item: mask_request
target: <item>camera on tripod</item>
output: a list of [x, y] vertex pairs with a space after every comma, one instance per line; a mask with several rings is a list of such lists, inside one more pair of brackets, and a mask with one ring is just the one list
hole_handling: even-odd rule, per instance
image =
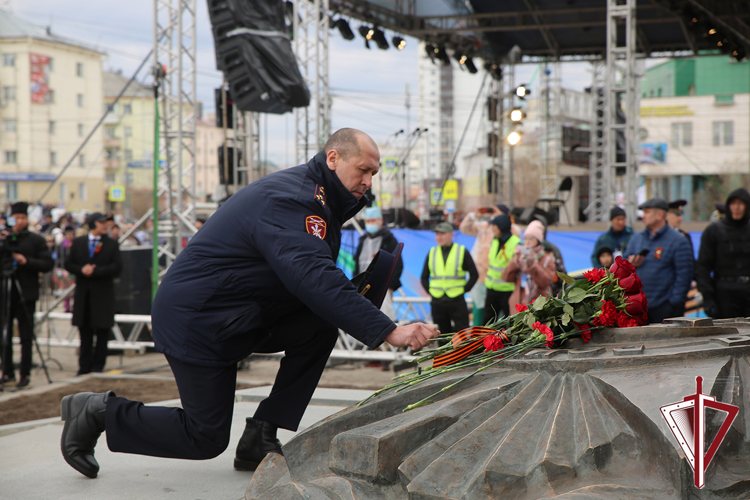
[[14, 262], [13, 255], [17, 250], [19, 243], [16, 234], [12, 231], [12, 228], [15, 224], [13, 217], [8, 217], [8, 226], [11, 230], [9, 231], [0, 231], [0, 270], [5, 278], [9, 276], [13, 273], [14, 268], [13, 263]]

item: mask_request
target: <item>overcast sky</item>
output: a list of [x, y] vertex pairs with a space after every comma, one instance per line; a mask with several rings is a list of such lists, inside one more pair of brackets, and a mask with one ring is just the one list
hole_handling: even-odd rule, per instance
[[[410, 84], [412, 99], [409, 121], [412, 129], [417, 126], [417, 40], [409, 39], [405, 50], [399, 52], [393, 48], [386, 51], [365, 49], [363, 40], [359, 36], [351, 41], [344, 41], [336, 31], [332, 31], [329, 52], [330, 85], [332, 96], [332, 130], [347, 127], [361, 128], [383, 144], [398, 130], [406, 127], [405, 86]], [[153, 46], [153, 0], [10, 0], [13, 13], [33, 24], [51, 27], [53, 32], [91, 45], [107, 53], [104, 63], [104, 69], [120, 70], [129, 77]], [[198, 99], [204, 103], [204, 112], [213, 110], [213, 89], [221, 85], [221, 73], [215, 69], [214, 45], [205, 0], [197, 0], [197, 73]], [[263, 115], [261, 119], [261, 153], [263, 158], [282, 166], [294, 164], [294, 121], [292, 112], [285, 115]], [[563, 64], [563, 85], [578, 91], [591, 84], [588, 63]], [[522, 65], [517, 68], [516, 84], [528, 82], [537, 71], [536, 65]], [[145, 84], [151, 82], [145, 69], [138, 79]], [[354, 32], [360, 23], [355, 21], [351, 24]], [[469, 107], [474, 96], [466, 97]], [[394, 33], [386, 33], [389, 42]]]

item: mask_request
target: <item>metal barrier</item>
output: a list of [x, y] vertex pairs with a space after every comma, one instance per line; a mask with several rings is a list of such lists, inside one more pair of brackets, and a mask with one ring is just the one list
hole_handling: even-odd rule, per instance
[[[339, 330], [339, 337], [330, 357], [337, 359], [368, 361], [390, 361], [401, 362], [415, 359], [409, 348], [397, 348], [385, 343], [377, 349], [372, 350], [345, 332]], [[115, 339], [108, 342], [109, 349], [132, 350], [142, 353], [148, 348], [154, 348], [154, 342], [139, 339], [144, 330], [150, 330], [151, 322], [151, 315], [116, 314], [113, 332]], [[72, 321], [72, 313], [58, 312], [36, 312], [36, 326], [41, 326], [46, 322], [49, 329], [47, 337], [37, 336], [39, 344], [60, 347], [79, 347], [80, 343], [77, 327], [72, 327], [63, 335], [54, 320]], [[430, 297], [417, 297], [393, 296], [396, 324], [403, 325], [415, 321], [431, 322], [431, 318], [423, 305], [430, 302]], [[133, 324], [133, 328], [125, 338], [119, 324]], [[408, 319], [411, 313], [415, 319]], [[16, 337], [13, 342], [19, 342]], [[278, 356], [284, 355], [278, 352]]]

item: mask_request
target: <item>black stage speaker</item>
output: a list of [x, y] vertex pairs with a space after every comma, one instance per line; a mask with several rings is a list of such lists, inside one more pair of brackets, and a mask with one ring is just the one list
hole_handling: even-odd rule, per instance
[[[235, 148], [230, 146], [226, 146], [228, 161], [225, 163], [224, 154], [224, 146], [217, 147], [219, 178], [220, 184], [225, 185], [229, 185], [234, 184], [234, 162]], [[238, 172], [239, 176], [238, 185], [244, 185], [244, 177], [246, 172], [242, 171]], [[242, 151], [239, 149], [239, 156], [237, 160], [238, 165], [241, 166], [240, 164], [242, 159]]]
[[[115, 292], [116, 314], [143, 314], [147, 315], [151, 313], [151, 279], [152, 257], [152, 247], [126, 247], [121, 249], [122, 270], [119, 277], [114, 279]], [[133, 325], [128, 323], [119, 325], [123, 335], [126, 339], [130, 333]], [[143, 329], [138, 340], [147, 341], [152, 341], [149, 330]]]
[[280, 114], [288, 112], [294, 107], [307, 107], [310, 102], [310, 93], [300, 73], [291, 46], [291, 31], [285, 20], [285, 3], [279, 0], [207, 0], [215, 45], [217, 68], [224, 72], [234, 102], [239, 110]]

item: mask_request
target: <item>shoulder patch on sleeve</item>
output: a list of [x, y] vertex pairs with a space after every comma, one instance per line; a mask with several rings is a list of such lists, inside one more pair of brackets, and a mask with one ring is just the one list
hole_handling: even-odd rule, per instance
[[327, 227], [326, 221], [320, 217], [316, 215], [311, 215], [306, 217], [305, 222], [307, 232], [317, 237], [322, 240], [324, 240], [326, 235]]

